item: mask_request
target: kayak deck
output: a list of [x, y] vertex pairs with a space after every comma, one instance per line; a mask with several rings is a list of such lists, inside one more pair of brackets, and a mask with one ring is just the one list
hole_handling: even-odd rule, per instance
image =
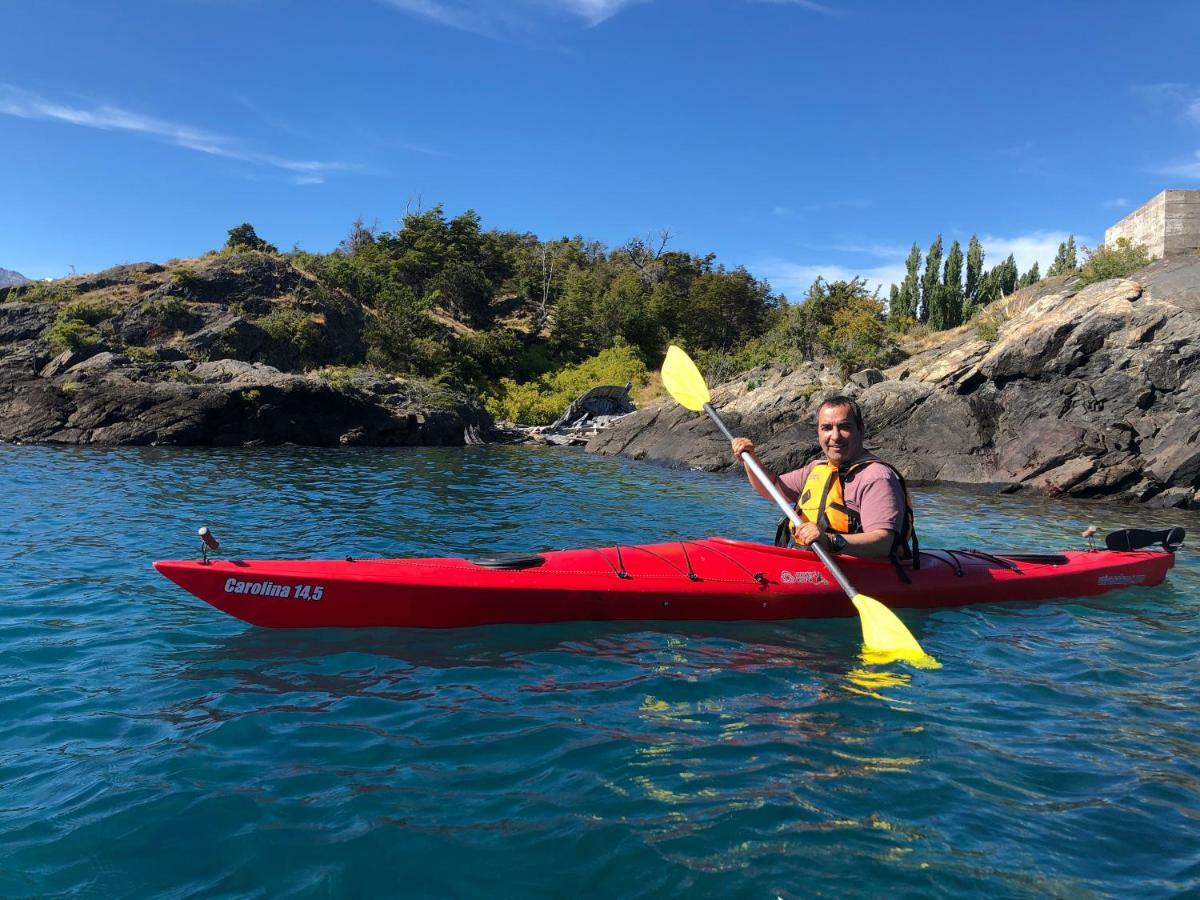
[[[553, 551], [519, 560], [493, 560], [491, 565], [456, 557], [408, 559], [157, 561], [154, 568], [179, 586], [232, 616], [265, 627], [443, 627], [591, 620], [758, 620], [852, 616], [855, 609], [812, 552], [715, 537], [655, 544]], [[967, 550], [923, 550], [919, 570], [905, 566], [906, 583], [889, 560], [837, 559], [858, 590], [894, 608], [938, 608], [977, 603], [1089, 596], [1124, 587], [1159, 585], [1173, 564], [1174, 554], [1163, 551], [1066, 551], [1056, 554], [991, 554]]]

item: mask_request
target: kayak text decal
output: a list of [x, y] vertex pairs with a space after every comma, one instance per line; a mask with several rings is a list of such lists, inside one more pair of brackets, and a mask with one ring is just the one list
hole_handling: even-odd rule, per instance
[[799, 571], [793, 572], [784, 570], [780, 572], [779, 581], [783, 584], [798, 584], [821, 585], [828, 585], [829, 581], [824, 576], [821, 572], [813, 571]]
[[1107, 575], [1099, 576], [1098, 580], [1098, 584], [1102, 586], [1123, 586], [1141, 584], [1145, 582], [1146, 576], [1141, 574], [1137, 575]]
[[293, 598], [308, 601], [318, 601], [322, 598], [325, 588], [320, 585], [287, 585], [279, 584], [269, 581], [242, 581], [232, 577], [225, 582], [224, 589], [225, 593], [242, 594], [282, 598]]

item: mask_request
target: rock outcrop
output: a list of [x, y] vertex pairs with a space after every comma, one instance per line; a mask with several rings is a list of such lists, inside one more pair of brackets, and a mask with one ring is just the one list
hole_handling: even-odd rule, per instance
[[[778, 471], [796, 467], [817, 453], [812, 423], [821, 395], [835, 389], [858, 396], [868, 421], [868, 444], [914, 480], [1022, 486], [1053, 494], [1142, 502], [1156, 506], [1200, 508], [1200, 257], [1186, 256], [1159, 261], [1131, 276], [1082, 287], [1078, 279], [1052, 278], [997, 303], [979, 320], [945, 335], [938, 343], [883, 373], [859, 373], [847, 385], [814, 366], [753, 372], [712, 392], [734, 429], [755, 439], [765, 463]], [[731, 468], [727, 445], [705, 419], [662, 400], [629, 417], [592, 441], [587, 449], [716, 469]]]
[[412, 380], [385, 377], [354, 367], [362, 358], [363, 309], [348, 298], [328, 290], [280, 257], [258, 253], [212, 256], [170, 269], [151, 263], [132, 264], [56, 282], [0, 289], [0, 441], [111, 444], [233, 445], [293, 443], [307, 445], [458, 445], [485, 440], [493, 422], [477, 399]]

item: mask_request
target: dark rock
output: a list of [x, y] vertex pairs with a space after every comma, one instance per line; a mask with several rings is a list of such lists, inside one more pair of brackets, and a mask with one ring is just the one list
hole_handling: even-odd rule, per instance
[[16, 302], [0, 304], [0, 441], [112, 444], [462, 445], [488, 439], [493, 421], [477, 400], [437, 386], [343, 368], [334, 371], [338, 382], [282, 371], [331, 363], [347, 365], [362, 359], [363, 308], [344, 295], [328, 289], [281, 257], [252, 252], [208, 257], [166, 269], [150, 264], [119, 266], [99, 273], [62, 280], [49, 287], [54, 296], [70, 296], [112, 314], [95, 324], [100, 342], [53, 356], [43, 335], [63, 307], [52, 303]]
[[0, 304], [0, 344], [29, 340], [39, 337], [53, 323], [57, 310], [53, 304], [41, 303], [8, 302]]

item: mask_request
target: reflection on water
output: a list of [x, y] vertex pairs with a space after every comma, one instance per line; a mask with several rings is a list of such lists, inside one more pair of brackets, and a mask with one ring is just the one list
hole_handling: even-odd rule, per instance
[[[1076, 601], [1007, 604], [904, 614], [905, 623], [944, 666], [936, 671], [863, 659], [857, 620], [750, 623], [594, 623], [454, 630], [268, 631], [242, 625], [177, 590], [149, 569], [150, 559], [194, 554], [195, 526], [208, 524], [237, 556], [377, 556], [535, 549], [706, 536], [764, 539], [774, 532], [774, 510], [735, 479], [525, 447], [448, 450], [118, 450], [0, 447], [0, 634], [0, 806], [0, 895], [415, 895], [780, 896], [863, 894], [1044, 896], [1190, 894], [1200, 889], [1194, 842], [1200, 782], [1200, 718], [1194, 698], [1200, 571], [1186, 547], [1165, 586]], [[1082, 544], [1082, 529], [1181, 524], [1200, 537], [1196, 515], [921, 488], [916, 501], [923, 544], [1048, 551]]]

